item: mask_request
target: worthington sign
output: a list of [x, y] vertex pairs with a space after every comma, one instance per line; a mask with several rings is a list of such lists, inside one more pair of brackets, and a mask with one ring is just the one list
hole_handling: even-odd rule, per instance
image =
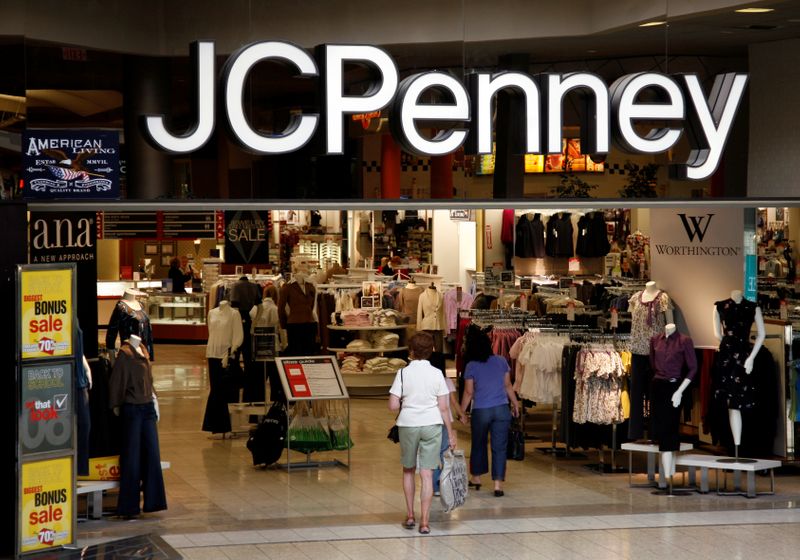
[[[228, 127], [237, 144], [258, 154], [280, 154], [296, 151], [308, 143], [322, 126], [326, 154], [343, 154], [345, 115], [363, 114], [389, 108], [391, 133], [406, 151], [427, 157], [451, 153], [463, 146], [468, 154], [491, 154], [493, 101], [499, 91], [510, 91], [524, 99], [523, 134], [512, 148], [516, 153], [555, 154], [562, 152], [563, 103], [568, 92], [578, 91], [587, 101], [581, 128], [582, 152], [600, 156], [608, 153], [612, 138], [621, 149], [631, 153], [653, 154], [668, 151], [686, 133], [691, 149], [687, 161], [677, 164], [678, 177], [702, 181], [712, 175], [717, 168], [746, 87], [747, 74], [735, 73], [716, 75], [710, 92], [706, 95], [696, 74], [670, 75], [648, 72], [625, 75], [608, 86], [598, 75], [585, 72], [539, 74], [532, 76], [520, 72], [468, 73], [465, 83], [447, 72], [435, 71], [417, 73], [400, 80], [397, 66], [386, 51], [370, 45], [324, 45], [316, 48], [315, 56], [288, 42], [267, 41], [245, 46], [231, 55], [221, 71], [220, 88]], [[318, 112], [295, 114], [284, 131], [267, 133], [253, 128], [245, 115], [243, 100], [246, 76], [257, 63], [268, 60], [290, 65], [301, 78], [318, 79], [322, 102]], [[183, 134], [167, 130], [164, 115], [144, 115], [144, 130], [150, 141], [161, 150], [181, 154], [197, 151], [209, 140], [214, 130], [217, 84], [214, 43], [202, 41], [191, 44], [196, 93], [197, 123]], [[355, 64], [368, 67], [381, 77], [360, 95], [345, 95], [344, 66]], [[419, 131], [427, 127], [440, 130], [431, 138]]]

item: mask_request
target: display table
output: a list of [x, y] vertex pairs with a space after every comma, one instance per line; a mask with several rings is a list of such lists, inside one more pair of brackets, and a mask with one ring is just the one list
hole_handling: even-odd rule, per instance
[[[776, 460], [758, 459], [751, 459], [746, 462], [720, 462], [721, 459], [731, 461], [735, 458], [708, 455], [688, 454], [676, 457], [676, 466], [684, 466], [689, 467], [689, 483], [696, 486], [696, 472], [698, 468], [701, 472], [699, 491], [703, 493], [709, 493], [709, 483], [708, 479], [709, 469], [715, 469], [717, 495], [743, 495], [749, 498], [754, 498], [758, 495], [771, 495], [775, 492], [774, 469], [781, 466], [781, 462]], [[766, 492], [758, 492], [756, 488], [755, 473], [763, 470], [769, 471], [770, 479], [770, 490]], [[734, 483], [735, 491], [729, 492], [720, 489], [719, 470], [723, 471], [724, 476], [723, 489], [727, 484], [727, 476], [726, 471], [730, 470], [734, 472]], [[746, 491], [741, 492], [741, 472], [746, 473]]]
[[[656, 484], [656, 477], [655, 479], [657, 456], [660, 452], [656, 443], [638, 443], [630, 442], [621, 444], [621, 449], [628, 452], [628, 457], [629, 487], [648, 487]], [[647, 454], [647, 473], [648, 483], [643, 485], [634, 485], [632, 481], [632, 456], [633, 452], [641, 452]], [[661, 470], [660, 461], [658, 465], [659, 480], [657, 486], [660, 488], [666, 488], [666, 481]], [[688, 451], [694, 449], [692, 444], [682, 442], [680, 445], [680, 452]]]
[[[378, 347], [349, 349], [345, 347], [327, 347], [328, 351], [338, 354], [370, 354], [381, 355], [399, 352], [407, 353], [408, 347], [403, 345], [408, 324], [377, 326], [373, 325], [363, 326], [327, 325], [330, 331], [348, 331], [356, 333], [358, 337], [363, 338], [371, 331], [397, 331], [400, 337], [400, 345], [396, 347]], [[395, 377], [395, 373], [341, 373], [346, 385], [351, 394], [355, 396], [380, 396], [387, 395]]]

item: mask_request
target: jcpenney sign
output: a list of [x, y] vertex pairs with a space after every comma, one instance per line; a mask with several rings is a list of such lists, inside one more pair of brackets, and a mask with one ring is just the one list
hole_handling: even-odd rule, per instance
[[[514, 147], [517, 153], [562, 153], [563, 97], [574, 89], [582, 93], [587, 101], [582, 130], [583, 152], [600, 155], [608, 153], [612, 136], [621, 149], [634, 153], [654, 154], [669, 150], [686, 132], [691, 148], [688, 160], [678, 165], [679, 176], [696, 180], [708, 178], [717, 169], [747, 82], [747, 74], [718, 74], [707, 97], [696, 74], [669, 75], [647, 72], [622, 76], [609, 87], [598, 75], [582, 72], [563, 74], [548, 73], [531, 76], [518, 72], [468, 74], [466, 85], [448, 73], [433, 71], [414, 74], [400, 81], [397, 68], [390, 55], [380, 48], [366, 45], [325, 45], [317, 47], [315, 58], [291, 43], [270, 41], [251, 44], [232, 54], [222, 69], [220, 86], [231, 136], [244, 148], [259, 154], [278, 154], [296, 151], [309, 142], [322, 124], [327, 155], [343, 153], [344, 116], [371, 112], [390, 107], [392, 134], [405, 150], [419, 155], [435, 156], [452, 153], [464, 144], [467, 153], [492, 153], [492, 101], [499, 91], [508, 90], [524, 97], [524, 135]], [[247, 120], [242, 98], [246, 77], [256, 63], [267, 60], [290, 64], [301, 77], [319, 79], [322, 103], [320, 113], [297, 114], [283, 132], [268, 134], [254, 129]], [[145, 115], [145, 132], [157, 148], [174, 153], [188, 153], [200, 149], [214, 133], [217, 86], [214, 42], [195, 42], [191, 47], [195, 75], [197, 123], [183, 135], [167, 131], [164, 115]], [[360, 95], [344, 95], [344, 65], [359, 64], [373, 68], [382, 78]], [[660, 125], [641, 132], [636, 121], [660, 121]], [[431, 92], [437, 92], [449, 102], [424, 103]], [[431, 139], [419, 132], [428, 125], [441, 130]], [[657, 102], [639, 101], [644, 92], [656, 93]], [[444, 131], [442, 123], [450, 123]]]

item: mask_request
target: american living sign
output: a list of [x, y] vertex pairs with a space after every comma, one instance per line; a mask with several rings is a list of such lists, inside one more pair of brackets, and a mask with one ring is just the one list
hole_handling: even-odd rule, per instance
[[[686, 133], [691, 147], [688, 160], [677, 165], [678, 177], [700, 181], [712, 175], [718, 166], [748, 80], [747, 73], [717, 74], [710, 92], [706, 95], [697, 74], [668, 75], [649, 71], [622, 76], [609, 86], [598, 76], [589, 72], [547, 73], [531, 76], [521, 72], [473, 73], [467, 76], [467, 85], [447, 72], [433, 71], [417, 73], [400, 80], [397, 65], [386, 51], [370, 45], [323, 45], [316, 48], [314, 56], [290, 42], [266, 41], [245, 46], [232, 54], [222, 68], [220, 87], [228, 127], [234, 139], [245, 149], [262, 155], [294, 152], [306, 145], [323, 125], [326, 154], [343, 154], [344, 115], [368, 114], [389, 107], [391, 133], [406, 151], [427, 157], [452, 153], [463, 145], [468, 154], [488, 154], [492, 152], [492, 102], [499, 91], [508, 90], [524, 96], [524, 133], [513, 148], [516, 153], [555, 154], [562, 151], [563, 100], [573, 89], [583, 94], [588, 104], [581, 127], [583, 152], [598, 156], [609, 152], [612, 137], [621, 148], [632, 153], [656, 154], [669, 150]], [[319, 80], [322, 104], [318, 113], [296, 113], [282, 132], [271, 133], [255, 130], [249, 123], [242, 100], [246, 78], [256, 64], [269, 59], [293, 67], [300, 77]], [[200, 149], [214, 132], [217, 91], [214, 42], [202, 41], [191, 44], [196, 93], [196, 124], [181, 135], [167, 130], [165, 115], [144, 115], [145, 136], [159, 149], [174, 153], [189, 153]], [[373, 69], [382, 77], [361, 95], [345, 95], [344, 65], [359, 64]], [[431, 139], [420, 133], [425, 122], [441, 130]], [[434, 91], [450, 101], [445, 103], [423, 102]], [[637, 126], [637, 122], [661, 122], [643, 133]], [[644, 92], [655, 93], [658, 102], [646, 102], [640, 99]]]

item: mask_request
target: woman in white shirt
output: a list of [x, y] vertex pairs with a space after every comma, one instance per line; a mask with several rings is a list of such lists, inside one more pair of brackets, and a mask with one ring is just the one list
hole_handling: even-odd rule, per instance
[[432, 471], [440, 464], [441, 424], [445, 424], [449, 437], [451, 450], [456, 447], [456, 435], [453, 429], [448, 408], [449, 391], [441, 372], [427, 361], [433, 350], [433, 338], [429, 333], [419, 332], [409, 340], [410, 356], [411, 361], [408, 366], [399, 370], [390, 390], [389, 407], [391, 411], [400, 411], [396, 423], [399, 430], [404, 491], [408, 515], [402, 525], [407, 529], [413, 529], [416, 524], [414, 511], [415, 477], [418, 455], [421, 484], [420, 503], [421, 507], [420, 534], [430, 534], [429, 516], [433, 493]]

